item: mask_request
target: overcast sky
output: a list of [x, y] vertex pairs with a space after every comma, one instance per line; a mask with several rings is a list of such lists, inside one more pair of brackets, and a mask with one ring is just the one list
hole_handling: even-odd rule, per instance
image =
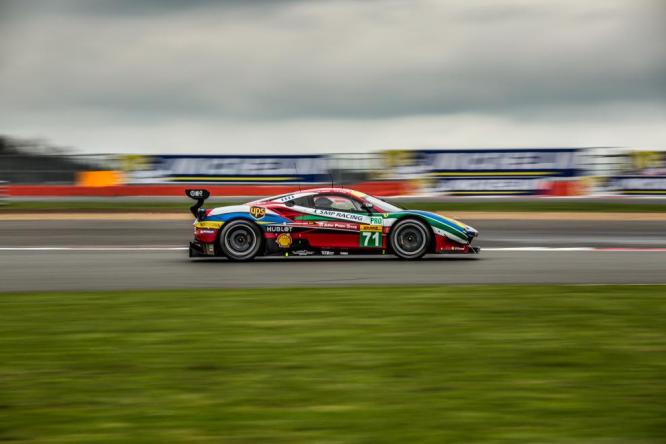
[[0, 0], [0, 134], [45, 140], [85, 152], [224, 153], [356, 152], [394, 148], [553, 146], [617, 146], [666, 147], [666, 0], [487, 0], [364, 0], [249, 1], [153, 0]]

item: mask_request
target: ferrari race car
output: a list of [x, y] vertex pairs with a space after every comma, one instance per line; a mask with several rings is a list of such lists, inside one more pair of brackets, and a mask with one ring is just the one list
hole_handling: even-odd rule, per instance
[[404, 259], [418, 259], [429, 253], [478, 253], [480, 248], [469, 245], [479, 232], [468, 225], [432, 212], [404, 209], [375, 197], [354, 190], [342, 188], [318, 188], [265, 198], [244, 204], [207, 209], [201, 208], [210, 193], [204, 189], [186, 189], [186, 194], [198, 202], [190, 208], [194, 216], [194, 241], [190, 242], [189, 256], [222, 256], [234, 261], [246, 261], [258, 256], [280, 255], [285, 256], [380, 254], [393, 254]]

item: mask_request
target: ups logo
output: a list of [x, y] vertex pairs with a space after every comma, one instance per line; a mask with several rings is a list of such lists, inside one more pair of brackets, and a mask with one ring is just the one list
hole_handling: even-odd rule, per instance
[[253, 206], [249, 210], [251, 215], [256, 219], [260, 219], [264, 217], [266, 213], [266, 209], [265, 208]]

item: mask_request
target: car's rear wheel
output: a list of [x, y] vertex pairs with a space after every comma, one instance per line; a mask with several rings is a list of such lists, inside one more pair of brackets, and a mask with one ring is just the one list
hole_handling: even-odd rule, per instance
[[412, 219], [405, 219], [395, 223], [390, 234], [390, 244], [393, 252], [399, 257], [403, 259], [418, 259], [424, 256], [427, 252], [430, 244], [431, 234], [429, 227], [420, 220]]
[[243, 220], [237, 220], [226, 223], [219, 237], [219, 246], [225, 256], [234, 261], [247, 261], [253, 259], [259, 252], [262, 242], [261, 231], [254, 223]]

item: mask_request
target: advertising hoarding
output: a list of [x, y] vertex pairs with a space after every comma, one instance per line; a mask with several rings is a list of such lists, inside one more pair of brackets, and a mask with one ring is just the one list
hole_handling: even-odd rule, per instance
[[628, 155], [628, 161], [625, 170], [620, 174], [609, 178], [607, 185], [608, 191], [621, 194], [634, 195], [666, 195], [666, 152], [662, 151], [634, 151]]
[[323, 155], [285, 155], [275, 156], [253, 155], [240, 156], [234, 155], [223, 156], [213, 155], [158, 155], [154, 156], [129, 156], [122, 160], [128, 183], [269, 183], [315, 183], [328, 181], [328, 158]]
[[551, 149], [489, 149], [423, 150], [412, 152], [409, 165], [401, 164], [401, 171], [407, 172], [413, 177], [418, 176], [425, 179], [427, 191], [455, 195], [522, 195], [539, 194], [548, 188], [550, 182], [575, 178], [581, 175], [578, 157], [580, 150], [569, 148], [555, 148]]

